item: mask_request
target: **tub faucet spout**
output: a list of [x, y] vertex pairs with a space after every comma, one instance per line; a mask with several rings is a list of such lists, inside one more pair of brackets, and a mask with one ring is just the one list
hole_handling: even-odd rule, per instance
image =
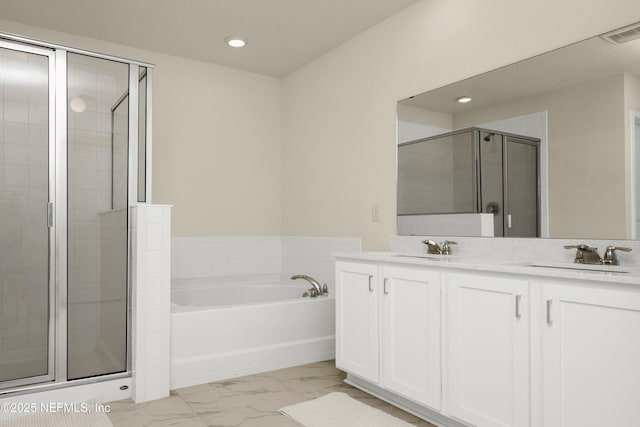
[[[315, 279], [309, 276], [305, 275], [293, 275], [291, 278], [292, 280], [301, 279], [308, 281], [313, 287], [313, 291], [315, 291], [315, 296], [319, 296], [328, 293], [328, 289], [326, 284], [322, 287], [319, 282]], [[313, 294], [312, 292], [312, 296], [314, 296]]]

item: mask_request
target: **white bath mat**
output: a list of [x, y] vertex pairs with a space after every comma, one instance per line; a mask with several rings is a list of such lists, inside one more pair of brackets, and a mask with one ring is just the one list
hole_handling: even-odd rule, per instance
[[282, 408], [281, 413], [300, 425], [306, 427], [411, 427], [411, 424], [362, 403], [341, 392], [334, 392], [313, 400]]
[[78, 404], [68, 410], [61, 407], [59, 411], [44, 413], [41, 412], [0, 421], [0, 427], [114, 427], [104, 412], [94, 412], [95, 403], [93, 401], [82, 404]]

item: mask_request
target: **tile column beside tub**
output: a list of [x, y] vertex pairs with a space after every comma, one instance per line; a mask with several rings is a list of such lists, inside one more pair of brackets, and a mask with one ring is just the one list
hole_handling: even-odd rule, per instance
[[170, 233], [171, 225], [171, 205], [160, 205], [140, 204], [133, 207], [131, 213], [131, 243], [132, 262], [131, 275], [133, 283], [132, 298], [132, 399], [138, 403], [169, 396], [170, 385], [170, 322], [171, 238]]

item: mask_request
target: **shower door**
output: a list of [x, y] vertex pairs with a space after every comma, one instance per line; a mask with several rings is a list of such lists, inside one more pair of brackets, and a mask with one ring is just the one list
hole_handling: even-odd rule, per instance
[[0, 40], [0, 390], [53, 380], [54, 292], [54, 222], [52, 204], [54, 197], [54, 108], [54, 51]]
[[[129, 238], [129, 207], [139, 201], [149, 201], [148, 158], [150, 151], [150, 99], [151, 71], [148, 65], [113, 57], [33, 41], [0, 33], [0, 395], [120, 378], [130, 376], [131, 366]], [[138, 165], [145, 177], [138, 177]]]
[[504, 159], [504, 168], [505, 182], [504, 186], [505, 198], [505, 229], [504, 236], [509, 237], [539, 237], [539, 217], [538, 144], [510, 136], [505, 136]]
[[67, 275], [66, 380], [73, 380], [125, 372], [127, 368], [128, 238], [128, 214], [129, 122], [130, 74], [134, 73], [134, 80], [137, 84], [137, 68], [132, 71], [128, 63], [69, 52], [67, 56], [67, 155], [67, 196], [68, 202]]
[[479, 131], [480, 157], [480, 193], [478, 197], [480, 201], [479, 210], [484, 213], [492, 213], [494, 220], [494, 236], [505, 237], [539, 237], [539, 180], [538, 143], [510, 135], [484, 131]]

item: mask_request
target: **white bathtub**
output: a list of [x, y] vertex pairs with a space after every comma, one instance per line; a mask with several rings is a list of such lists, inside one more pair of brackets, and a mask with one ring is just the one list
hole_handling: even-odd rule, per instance
[[201, 280], [193, 286], [174, 286], [172, 293], [171, 340], [171, 389], [194, 385], [335, 358], [335, 299], [331, 296], [316, 298], [302, 298], [302, 293], [309, 288], [308, 283], [245, 283], [219, 284], [207, 283]]
[[275, 283], [262, 283], [258, 284], [219, 284], [189, 289], [173, 290], [172, 295], [172, 303], [175, 311], [189, 311], [242, 305], [282, 301], [301, 298], [306, 288], [295, 285]]

